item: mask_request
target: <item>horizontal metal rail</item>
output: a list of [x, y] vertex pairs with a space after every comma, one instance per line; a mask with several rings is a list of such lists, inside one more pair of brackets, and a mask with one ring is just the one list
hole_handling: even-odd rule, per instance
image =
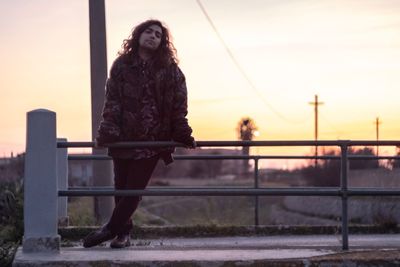
[[[371, 194], [384, 196], [388, 194], [394, 196], [400, 194], [400, 188], [389, 189], [380, 187], [352, 187], [345, 191], [351, 193], [347, 195], [356, 196], [366, 196]], [[156, 186], [148, 186], [146, 190], [162, 190], [163, 192], [167, 190], [185, 190], [190, 191], [191, 189], [202, 190], [204, 189], [209, 190], [209, 189], [216, 190], [220, 189], [225, 190], [240, 190], [255, 189], [251, 186], [245, 186], [241, 185], [235, 186], [212, 186], [214, 187], [206, 186], [199, 186], [195, 187], [191, 186], [181, 186], [177, 187], [167, 186]], [[323, 190], [320, 192], [324, 192], [324, 190], [329, 190], [329, 193], [337, 189], [341, 195], [343, 191], [338, 187], [296, 187], [292, 188], [282, 187], [273, 187], [265, 188], [262, 187], [257, 189], [269, 190], [273, 190], [275, 192], [282, 190], [289, 189], [292, 194], [293, 191], [306, 189], [307, 190]], [[108, 192], [112, 191], [116, 191], [113, 186], [74, 186], [69, 188], [64, 192], [77, 192], [104, 191]]]
[[348, 189], [344, 192], [339, 188], [326, 188], [317, 187], [313, 188], [260, 188], [256, 189], [248, 188], [192, 188], [188, 189], [182, 188], [163, 188], [140, 190], [128, 190], [94, 189], [92, 188], [88, 190], [79, 189], [59, 190], [58, 193], [59, 196], [340, 196], [344, 195], [349, 196], [400, 196], [400, 189], [391, 189], [391, 190], [376, 188], [354, 188]]
[[59, 196], [274, 196], [278, 195], [293, 196], [340, 196], [340, 189], [336, 188], [332, 189], [322, 188], [298, 188], [294, 189], [284, 188], [275, 188], [261, 189], [243, 188], [237, 189], [231, 188], [227, 189], [225, 188], [183, 189], [177, 188], [173, 189], [169, 188], [167, 189], [157, 189], [135, 190], [61, 190], [59, 192]]
[[[334, 141], [330, 140], [322, 141], [314, 141], [310, 140], [304, 141], [295, 141], [287, 140], [285, 141], [196, 141], [197, 147], [226, 147], [249, 146], [279, 146], [283, 147], [288, 146], [340, 146], [344, 145], [349, 146], [400, 146], [400, 141], [393, 140], [377, 141], [366, 140], [362, 141], [340, 140]], [[184, 144], [176, 142], [155, 141], [153, 142], [121, 142], [103, 145], [105, 147], [122, 148], [161, 147], [184, 147]], [[95, 147], [95, 142], [66, 142], [60, 141], [56, 143], [58, 148], [87, 147]]]
[[[174, 155], [174, 159], [179, 160], [217, 160], [215, 159], [239, 160], [252, 159], [250, 160], [263, 159], [313, 159], [330, 160], [328, 159], [340, 160], [341, 156], [308, 156], [274, 155], [252, 155], [248, 156], [242, 155], [184, 155]], [[93, 155], [89, 154], [87, 155], [68, 155], [68, 160], [111, 160], [112, 157], [105, 155]], [[400, 160], [400, 156], [365, 156], [352, 155], [348, 156], [348, 160], [362, 160], [369, 159], [367, 160], [378, 159], [387, 159]]]
[[[249, 185], [247, 186], [240, 185], [236, 186], [226, 186], [220, 185], [222, 186], [217, 186], [213, 185], [213, 187], [207, 186], [208, 185], [202, 186], [191, 186], [187, 185], [173, 186], [174, 187], [168, 186], [156, 186], [150, 185], [152, 186], [147, 186], [146, 189], [160, 189], [164, 190], [169, 189], [175, 190], [176, 189], [211, 189], [209, 188], [216, 189], [254, 189], [254, 187]], [[89, 186], [72, 186], [74, 187], [70, 187], [66, 190], [72, 190], [70, 191], [79, 190], [114, 190], [114, 186], [97, 186], [93, 187]], [[327, 188], [329, 187], [324, 187]]]
[[347, 190], [347, 195], [350, 196], [400, 196], [400, 188], [396, 189], [391, 189], [371, 188], [352, 188]]
[[[245, 160], [249, 159], [253, 160], [258, 159], [315, 159], [315, 156], [294, 156], [276, 155], [278, 156], [270, 155], [254, 156], [236, 155], [180, 155], [174, 155], [174, 159], [179, 160], [214, 160], [218, 159], [233, 160]], [[68, 160], [110, 160], [113, 158], [106, 155], [93, 155], [89, 154], [87, 155], [68, 155]], [[318, 156], [317, 159], [340, 159], [340, 157], [334, 156]]]

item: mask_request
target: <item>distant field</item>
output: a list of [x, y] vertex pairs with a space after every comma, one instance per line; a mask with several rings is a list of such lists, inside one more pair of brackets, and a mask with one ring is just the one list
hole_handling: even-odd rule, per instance
[[[254, 209], [255, 197], [202, 197], [198, 196], [182, 197], [170, 197], [146, 196], [134, 216], [135, 223], [141, 225], [252, 225], [254, 221]], [[259, 213], [260, 224], [269, 225], [297, 225], [301, 224], [314, 225], [338, 225], [340, 218], [340, 199], [331, 197], [259, 197], [260, 208]], [[353, 198], [349, 201], [352, 223], [379, 223], [377, 219], [382, 218], [386, 220], [400, 220], [400, 202], [395, 198]], [[349, 172], [349, 185], [356, 187], [400, 187], [400, 172], [385, 170], [361, 170]], [[253, 187], [254, 179], [197, 179], [185, 178], [175, 179], [169, 178], [167, 179], [153, 179], [152, 183], [162, 182], [174, 187], [201, 187], [205, 186], [214, 187], [232, 187], [236, 186], [247, 187]], [[77, 198], [69, 204], [69, 213], [71, 225], [91, 225], [95, 223], [92, 210], [93, 199], [89, 197]], [[301, 185], [302, 177], [285, 177], [286, 183], [270, 182], [266, 179], [260, 179], [260, 187], [287, 187], [287, 181]]]
[[[208, 225], [212, 224], [223, 225], [254, 225], [255, 197], [204, 197], [196, 196], [184, 197], [146, 196], [141, 203], [139, 208], [133, 217], [138, 225]], [[71, 225], [94, 225], [95, 221], [93, 215], [93, 198], [89, 197], [77, 197], [71, 199], [68, 206], [68, 211]], [[231, 181], [219, 181], [215, 179], [195, 179], [184, 178], [180, 179], [168, 179], [170, 186], [177, 187], [200, 187], [207, 186], [211, 187], [220, 186], [232, 186], [253, 187], [254, 181], [250, 179]], [[272, 222], [269, 215], [272, 205], [276, 205], [281, 201], [282, 197], [259, 197], [260, 204], [259, 219], [262, 224], [269, 224]]]

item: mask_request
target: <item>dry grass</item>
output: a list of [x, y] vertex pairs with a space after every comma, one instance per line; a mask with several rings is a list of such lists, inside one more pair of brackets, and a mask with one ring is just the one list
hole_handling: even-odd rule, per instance
[[[203, 197], [197, 196], [185, 197], [145, 196], [134, 216], [134, 220], [137, 225], [252, 225], [254, 221], [255, 197]], [[340, 198], [324, 197], [259, 197], [259, 218], [260, 224], [284, 224], [288, 225], [297, 224], [336, 224], [341, 214]], [[398, 219], [396, 215], [391, 217], [392, 212], [400, 213], [400, 206], [395, 199], [370, 197], [368, 198], [351, 198], [349, 204], [350, 217], [353, 221], [361, 223], [383, 223], [378, 220], [388, 221], [384, 218]], [[355, 187], [367, 187], [371, 186], [392, 188], [400, 185], [400, 174], [398, 170], [393, 171], [377, 169], [379, 170], [366, 170], [350, 171], [349, 176], [349, 185]], [[217, 186], [228, 187], [240, 186], [253, 187], [254, 179], [236, 179], [232, 180], [216, 179], [203, 179], [177, 178], [175, 179], [163, 179], [162, 181], [168, 182], [169, 186], [198, 187], [208, 186], [213, 187]], [[77, 198], [69, 204], [70, 225], [94, 225], [93, 206], [93, 198], [89, 197]], [[286, 187], [289, 180], [300, 182], [301, 178], [297, 177], [286, 178], [286, 183], [280, 183], [279, 180], [269, 181], [267, 176], [260, 180], [260, 187]]]
[[95, 221], [93, 206], [94, 208], [94, 198], [90, 197], [75, 197], [73, 198], [69, 198], [68, 205], [68, 209], [69, 223], [70, 225], [79, 226], [85, 226], [96, 225], [96, 219]]

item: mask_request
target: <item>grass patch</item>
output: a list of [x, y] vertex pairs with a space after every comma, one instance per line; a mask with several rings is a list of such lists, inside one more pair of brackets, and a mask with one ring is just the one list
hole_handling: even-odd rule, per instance
[[[210, 197], [194, 196], [192, 197], [148, 197], [143, 200], [141, 207], [145, 209], [150, 213], [159, 217], [169, 223], [165, 225], [179, 225], [183, 226], [204, 225], [219, 225], [223, 226], [236, 225], [251, 225], [254, 223], [255, 197]], [[264, 198], [260, 198], [260, 218], [267, 221], [270, 207], [269, 199]]]
[[68, 203], [68, 208], [69, 224], [76, 226], [91, 226], [96, 225], [96, 220], [94, 214], [94, 197], [75, 197], [73, 198], [69, 198]]

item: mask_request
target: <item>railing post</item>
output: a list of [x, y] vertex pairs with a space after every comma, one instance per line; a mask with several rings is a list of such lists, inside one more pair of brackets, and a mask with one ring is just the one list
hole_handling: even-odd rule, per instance
[[[254, 159], [254, 188], [259, 188], [258, 173], [259, 170], [258, 165], [259, 158], [257, 157], [255, 158]], [[255, 226], [259, 226], [259, 196], [255, 196]]]
[[348, 179], [347, 181], [348, 175], [348, 146], [347, 142], [342, 142], [340, 146], [341, 150], [341, 179], [340, 181], [341, 185], [342, 211], [342, 248], [343, 250], [347, 250], [349, 249], [348, 240], [348, 197], [347, 193], [348, 187]]
[[56, 160], [57, 155], [56, 150], [56, 113], [43, 109], [40, 109], [27, 112], [27, 128], [26, 151], [25, 166], [24, 189], [24, 225], [23, 252], [59, 252], [60, 246], [60, 237], [57, 233], [57, 197], [58, 199]]
[[[68, 148], [57, 148], [57, 168], [58, 190], [66, 190], [68, 187]], [[68, 226], [69, 220], [67, 212], [68, 198], [66, 197], [58, 197], [58, 224], [61, 226]], [[67, 138], [57, 138], [57, 142], [67, 142]]]

